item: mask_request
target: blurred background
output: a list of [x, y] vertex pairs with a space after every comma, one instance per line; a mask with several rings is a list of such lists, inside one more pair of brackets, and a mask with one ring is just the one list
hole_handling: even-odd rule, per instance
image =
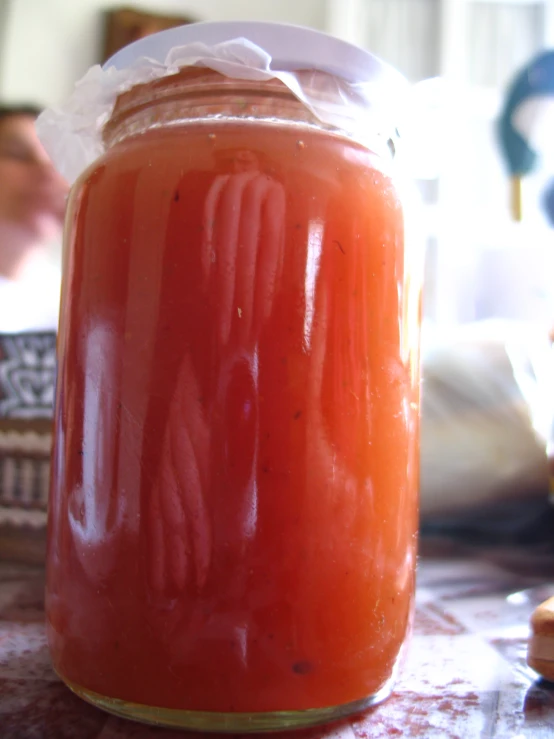
[[496, 123], [502, 108], [507, 88], [515, 73], [543, 49], [554, 45], [554, 0], [301, 0], [138, 0], [122, 9], [110, 0], [1, 0], [0, 5], [0, 98], [7, 102], [29, 100], [48, 107], [66, 100], [73, 86], [92, 64], [101, 62], [121, 44], [183, 20], [213, 20], [244, 19], [282, 21], [325, 30], [371, 50], [401, 70], [413, 82], [439, 77], [417, 89], [421, 108], [409, 141], [416, 142], [417, 158], [413, 168], [425, 206], [424, 221], [427, 245], [424, 310], [427, 321], [443, 326], [493, 317], [518, 318], [554, 325], [554, 251], [551, 247], [552, 231], [540, 201], [552, 170], [546, 152], [524, 184], [524, 219], [514, 223], [509, 212], [509, 182], [496, 135]]
[[[551, 74], [535, 62], [539, 54], [554, 48], [554, 0], [137, 0], [122, 7], [110, 0], [0, 0], [0, 101], [55, 106], [66, 100], [75, 84], [93, 64], [102, 63], [122, 45], [153, 32], [184, 22], [245, 19], [288, 22], [326, 31], [368, 49], [399, 69], [413, 84], [408, 128], [402, 129], [409, 168], [422, 200], [421, 223], [425, 244], [422, 471], [422, 514], [434, 518], [491, 503], [546, 501], [548, 493], [547, 451], [551, 454], [554, 381], [551, 341], [554, 330], [554, 113], [554, 63]], [[511, 137], [522, 109], [519, 126], [528, 155], [523, 166], [499, 140], [499, 123], [502, 117]], [[522, 175], [520, 208], [513, 208], [511, 174]], [[522, 100], [514, 99], [514, 83], [522, 80]], [[51, 250], [52, 261], [59, 262], [59, 244]]]

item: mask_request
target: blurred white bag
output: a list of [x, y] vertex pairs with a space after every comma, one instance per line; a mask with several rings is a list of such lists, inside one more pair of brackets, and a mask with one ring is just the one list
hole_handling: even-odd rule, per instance
[[548, 490], [548, 471], [546, 450], [552, 427], [554, 384], [553, 354], [549, 339], [544, 331], [531, 324], [495, 320], [463, 325], [445, 335], [424, 330], [422, 367], [423, 375], [421, 462], [421, 513], [423, 518], [461, 513], [470, 509], [505, 501], [546, 498]]

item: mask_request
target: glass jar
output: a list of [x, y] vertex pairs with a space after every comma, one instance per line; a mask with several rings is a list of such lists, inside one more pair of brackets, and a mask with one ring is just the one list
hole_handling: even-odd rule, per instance
[[192, 67], [121, 94], [104, 132], [106, 151], [78, 180], [72, 191], [67, 219], [47, 572], [47, 635], [56, 672], [77, 695], [112, 713], [152, 723], [206, 730], [255, 731], [318, 724], [364, 709], [388, 696], [412, 618], [417, 519], [419, 390], [418, 381], [419, 286], [405, 259], [404, 212], [388, 145], [378, 154], [315, 116], [282, 82], [235, 79], [205, 68]]

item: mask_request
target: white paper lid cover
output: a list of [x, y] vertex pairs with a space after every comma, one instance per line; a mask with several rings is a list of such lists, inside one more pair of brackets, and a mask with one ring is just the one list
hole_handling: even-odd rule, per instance
[[84, 169], [104, 153], [103, 128], [110, 117], [118, 96], [137, 85], [174, 75], [184, 68], [192, 66], [209, 68], [231, 78], [258, 81], [278, 79], [324, 124], [341, 131], [376, 152], [387, 147], [385, 143], [398, 125], [399, 109], [408, 87], [407, 81], [393, 68], [365, 50], [321, 32], [301, 27], [283, 24], [235, 21], [198, 23], [181, 26], [145, 37], [120, 50], [104, 66], [94, 65], [77, 84], [68, 101], [61, 106], [45, 110], [37, 121], [37, 132], [58, 170], [72, 183]]
[[303, 69], [317, 69], [339, 77], [350, 83], [367, 82], [389, 83], [393, 85], [405, 85], [405, 79], [394, 68], [367, 51], [333, 36], [313, 29], [282, 23], [247, 21], [227, 21], [194, 23], [176, 27], [147, 36], [121, 49], [105, 63], [104, 68], [114, 66], [119, 70], [133, 65], [139, 58], [146, 57], [164, 63], [171, 49], [197, 42], [210, 47], [242, 37], [263, 49], [271, 56], [271, 69], [281, 71], [297, 71]]

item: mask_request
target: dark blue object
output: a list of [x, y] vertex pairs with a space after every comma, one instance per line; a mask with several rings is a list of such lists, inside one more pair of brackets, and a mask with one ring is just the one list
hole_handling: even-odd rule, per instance
[[512, 117], [517, 108], [529, 98], [554, 96], [554, 51], [546, 51], [536, 57], [516, 75], [509, 88], [505, 105], [498, 126], [498, 130], [501, 148], [509, 173], [513, 176], [523, 176], [530, 173], [535, 166], [539, 153], [532, 149], [524, 138], [515, 129], [512, 123]]

